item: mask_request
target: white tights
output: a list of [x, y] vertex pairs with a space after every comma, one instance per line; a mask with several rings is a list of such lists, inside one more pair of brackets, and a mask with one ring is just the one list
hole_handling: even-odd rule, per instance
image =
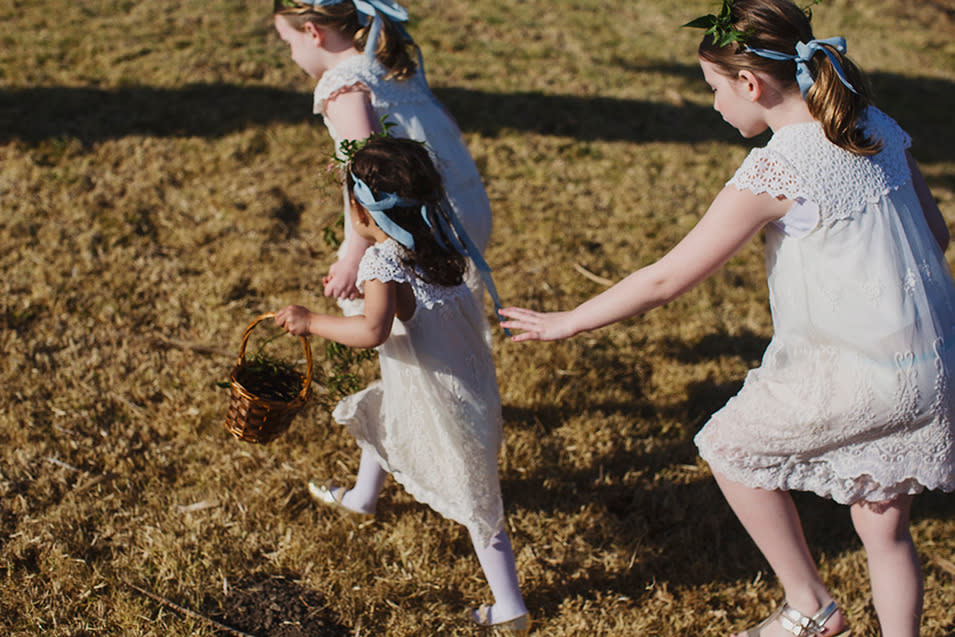
[[[527, 610], [520, 591], [513, 551], [506, 529], [501, 529], [491, 540], [487, 546], [483, 546], [472, 536], [472, 542], [480, 564], [495, 600], [489, 618], [494, 623], [505, 621], [525, 614]], [[374, 513], [377, 501], [388, 473], [382, 469], [373, 453], [363, 450], [355, 486], [343, 496], [342, 503], [346, 508], [363, 513]]]

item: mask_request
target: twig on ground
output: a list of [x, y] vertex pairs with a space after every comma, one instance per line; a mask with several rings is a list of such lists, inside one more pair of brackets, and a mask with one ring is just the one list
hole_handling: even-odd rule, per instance
[[190, 610], [127, 581], [123, 582], [131, 588], [155, 601], [164, 605], [186, 616], [206, 622], [233, 635], [244, 637], [257, 637], [244, 632], [212, 619], [195, 611]]
[[578, 263], [574, 263], [574, 269], [586, 278], [597, 283], [608, 287], [614, 285], [614, 281], [595, 274], [591, 272]]
[[46, 457], [45, 460], [50, 463], [76, 472], [83, 472], [83, 470], [77, 467], [52, 457]]
[[185, 350], [189, 350], [205, 354], [213, 354], [227, 357], [233, 359], [236, 357], [236, 353], [212, 346], [168, 337], [161, 335], [151, 335], [140, 337], [153, 343], [158, 343], [172, 347]]
[[110, 472], [99, 474], [70, 464], [53, 457], [44, 457], [45, 461], [60, 467], [92, 477], [85, 483], [74, 488], [70, 493], [72, 495], [78, 495], [90, 489], [103, 481], [117, 477], [119, 475]]

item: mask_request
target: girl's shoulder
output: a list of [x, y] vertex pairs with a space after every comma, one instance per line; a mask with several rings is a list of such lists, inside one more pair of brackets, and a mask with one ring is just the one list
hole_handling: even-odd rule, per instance
[[826, 218], [833, 220], [850, 217], [870, 203], [910, 182], [911, 176], [905, 152], [912, 140], [893, 119], [875, 107], [868, 107], [861, 124], [868, 135], [882, 142], [882, 151], [870, 157], [855, 154], [838, 147], [827, 139], [821, 125], [817, 122], [795, 124], [778, 129], [765, 147], [753, 149], [728, 183], [756, 194], [766, 193], [791, 200], [805, 199], [819, 204]]
[[371, 245], [365, 252], [360, 262], [357, 275], [358, 285], [368, 280], [376, 279], [382, 282], [411, 282], [416, 278], [412, 269], [404, 263], [401, 252], [402, 248], [392, 238], [382, 242]]
[[324, 113], [325, 103], [340, 93], [360, 86], [367, 90], [374, 104], [385, 105], [406, 100], [409, 93], [417, 90], [418, 73], [405, 80], [387, 79], [388, 69], [378, 59], [370, 59], [361, 53], [350, 57], [324, 73], [317, 83], [314, 93], [313, 111], [316, 115]]
[[428, 309], [451, 301], [458, 298], [468, 298], [473, 295], [465, 283], [449, 287], [432, 284], [425, 281], [413, 267], [405, 263], [402, 255], [404, 249], [391, 238], [383, 242], [370, 246], [362, 257], [358, 270], [357, 281], [360, 289], [365, 281], [374, 279], [383, 282], [409, 283], [413, 290], [416, 302]]
[[385, 69], [377, 60], [370, 60], [362, 54], [357, 54], [345, 59], [334, 67], [326, 71], [319, 80], [314, 91], [314, 110], [316, 114], [324, 112], [324, 103], [341, 92], [359, 85], [373, 91], [376, 85], [384, 79]]

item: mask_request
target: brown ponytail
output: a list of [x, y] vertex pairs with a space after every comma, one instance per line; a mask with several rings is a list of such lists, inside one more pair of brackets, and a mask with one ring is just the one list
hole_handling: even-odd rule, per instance
[[[318, 26], [332, 29], [350, 38], [358, 51], [364, 51], [371, 23], [367, 26], [361, 26], [358, 13], [351, 2], [341, 2], [337, 4], [325, 6], [314, 6], [295, 3], [290, 0], [276, 0], [273, 14], [285, 16], [291, 26], [297, 30], [303, 31], [305, 23], [310, 22]], [[386, 79], [403, 80], [412, 77], [418, 68], [415, 60], [417, 47], [413, 42], [404, 38], [401, 29], [388, 18], [382, 18], [383, 24], [378, 40], [376, 59], [388, 69]]]
[[[805, 12], [788, 0], [734, 0], [731, 6], [733, 27], [745, 35], [745, 44], [733, 43], [719, 47], [711, 35], [706, 35], [699, 46], [698, 53], [701, 58], [716, 65], [729, 77], [737, 77], [741, 70], [758, 71], [770, 76], [785, 86], [796, 85], [796, 62], [789, 60], [773, 60], [748, 52], [747, 47], [777, 51], [781, 53], [794, 53], [798, 42], [807, 43], [814, 39], [809, 18]], [[841, 82], [829, 58], [821, 51], [817, 51], [808, 65], [815, 80], [806, 97], [806, 101], [811, 115], [821, 124], [826, 136], [834, 144], [857, 155], [874, 155], [882, 149], [882, 142], [868, 138], [860, 127], [859, 121], [870, 103], [868, 88], [863, 74], [849, 58], [828, 45], [824, 45], [839, 61], [849, 82], [855, 90], [855, 94]]]

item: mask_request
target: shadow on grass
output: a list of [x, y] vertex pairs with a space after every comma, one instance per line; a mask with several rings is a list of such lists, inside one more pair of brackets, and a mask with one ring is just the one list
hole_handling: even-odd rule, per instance
[[[199, 84], [173, 88], [134, 86], [107, 90], [89, 87], [43, 87], [0, 90], [0, 143], [16, 140], [31, 143], [72, 137], [86, 144], [133, 135], [218, 137], [249, 127], [311, 120], [311, 96], [304, 93], [261, 86], [243, 86], [228, 84]], [[464, 130], [494, 136], [509, 130], [570, 137], [585, 141], [652, 141], [697, 142], [711, 140], [748, 145], [710, 106], [629, 99], [544, 94], [539, 92], [499, 93], [453, 87], [435, 88], [436, 95], [455, 114]], [[916, 141], [917, 156], [930, 161], [955, 159], [955, 146], [948, 115], [955, 110], [955, 83], [939, 78], [911, 77], [875, 73], [870, 78], [881, 107], [899, 119]], [[701, 75], [695, 65], [675, 65], [651, 69], [682, 80]]]

